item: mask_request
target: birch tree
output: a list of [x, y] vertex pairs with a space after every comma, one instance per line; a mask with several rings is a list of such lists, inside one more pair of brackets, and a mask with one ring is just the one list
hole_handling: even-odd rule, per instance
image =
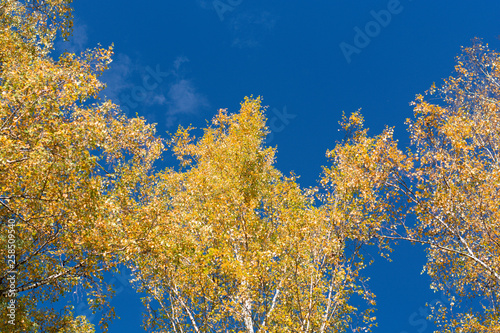
[[[99, 100], [98, 94], [105, 86], [97, 79], [110, 62], [112, 50], [99, 47], [79, 55], [63, 54], [57, 61], [51, 58], [52, 45], [57, 33], [68, 37], [72, 26], [70, 1], [51, 0], [41, 1], [22, 1], [0, 0], [0, 248], [6, 259], [0, 261], [0, 292], [1, 310], [0, 332], [91, 332], [95, 328], [83, 317], [75, 318], [71, 306], [59, 311], [48, 305], [65, 295], [79, 291], [80, 297], [86, 298], [82, 291], [90, 293], [92, 308], [105, 310], [103, 328], [114, 315], [106, 300], [112, 293], [102, 282], [102, 273], [116, 267], [119, 257], [135, 240], [141, 237], [147, 224], [135, 215], [144, 200], [152, 164], [163, 150], [161, 141], [154, 136], [155, 128], [139, 118], [129, 119], [120, 114], [118, 107], [109, 101]], [[6, 308], [14, 302], [14, 312]]]
[[367, 224], [360, 224], [359, 233], [373, 239], [377, 238], [384, 242], [395, 240], [405, 240], [426, 245], [428, 258], [425, 270], [433, 280], [431, 287], [448, 295], [448, 301], [433, 306], [433, 315], [442, 332], [495, 332], [500, 330], [500, 317], [498, 301], [500, 290], [500, 198], [500, 55], [475, 39], [473, 45], [464, 49], [458, 58], [454, 76], [445, 80], [441, 87], [432, 86], [425, 96], [418, 95], [414, 103], [414, 120], [407, 120], [412, 146], [405, 154], [399, 150], [389, 127], [380, 135], [372, 138], [367, 136], [359, 113], [352, 114], [344, 128], [352, 130], [352, 139], [338, 145], [333, 151], [335, 166], [328, 176], [343, 186], [342, 191], [335, 193], [333, 201], [346, 208], [350, 214], [369, 222], [370, 229], [363, 229]]
[[[163, 199], [150, 208], [159, 219], [158, 228], [151, 233], [153, 240], [134, 258], [140, 290], [148, 293], [145, 303], [149, 310], [148, 325], [161, 331], [188, 332], [342, 332], [351, 327], [353, 331], [369, 328], [374, 320], [370, 316], [374, 296], [362, 285], [360, 273], [363, 263], [357, 255], [356, 243], [346, 245], [348, 231], [338, 227], [329, 210], [314, 204], [315, 189], [300, 189], [294, 175], [286, 177], [273, 167], [276, 149], [264, 146], [263, 142], [266, 132], [264, 115], [259, 99], [246, 98], [239, 113], [230, 114], [221, 109], [199, 140], [191, 134], [193, 129], [180, 127], [172, 139], [171, 146], [181, 165], [181, 170], [169, 169], [159, 175], [155, 197]], [[369, 303], [362, 312], [349, 302], [353, 295], [359, 295]]]

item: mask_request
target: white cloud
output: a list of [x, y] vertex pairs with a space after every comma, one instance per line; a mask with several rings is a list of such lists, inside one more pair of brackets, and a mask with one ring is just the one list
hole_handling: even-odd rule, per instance
[[113, 56], [113, 60], [109, 67], [109, 70], [105, 72], [101, 78], [107, 85], [107, 87], [103, 93], [115, 103], [121, 104], [120, 95], [126, 90], [130, 90], [134, 85], [131, 76], [138, 69], [132, 62], [129, 56], [125, 54], [117, 54]]
[[157, 100], [162, 102], [162, 104], [167, 106], [165, 117], [166, 125], [169, 127], [173, 126], [178, 120], [179, 116], [196, 114], [210, 106], [207, 98], [197, 90], [192, 80], [185, 78], [181, 72], [183, 64], [189, 62], [188, 58], [184, 56], [179, 56], [174, 60], [172, 73], [174, 80], [169, 81], [169, 88], [166, 96], [157, 96]]
[[209, 106], [207, 99], [197, 91], [191, 80], [182, 79], [172, 84], [168, 92], [166, 103], [168, 106], [168, 116], [174, 116], [180, 114], [194, 114], [199, 110]]
[[182, 71], [189, 60], [186, 56], [178, 56], [172, 63], [170, 70], [164, 71], [160, 65], [144, 67], [134, 63], [127, 55], [117, 54], [110, 66], [110, 70], [105, 73], [102, 78], [107, 84], [107, 88], [103, 93], [108, 98], [120, 105], [122, 109], [132, 115], [147, 107], [153, 107], [164, 106], [166, 111], [160, 116], [150, 113], [147, 118], [163, 117], [167, 126], [172, 126], [184, 115], [194, 115], [209, 107], [208, 99], [198, 91], [192, 79], [186, 78]]
[[182, 64], [186, 62], [189, 62], [189, 59], [187, 57], [183, 56], [179, 56], [174, 62], [174, 74], [178, 75], [178, 73]]
[[201, 8], [206, 9], [212, 9], [213, 7], [213, 0], [198, 0], [196, 1]]
[[74, 21], [73, 32], [71, 36], [70, 36], [68, 41], [61, 40], [57, 41], [55, 46], [60, 52], [64, 52], [64, 51], [72, 53], [79, 54], [84, 51], [87, 47], [88, 39], [87, 30], [87, 26], [77, 19]]
[[227, 25], [233, 37], [232, 46], [240, 48], [254, 48], [260, 46], [262, 38], [273, 30], [279, 18], [279, 17], [262, 8], [253, 6], [251, 2], [236, 2], [218, 1], [220, 8], [214, 5], [215, 1], [211, 0], [196, 0], [196, 3], [203, 9], [214, 11], [214, 18], [218, 17], [222, 24]]
[[260, 41], [262, 37], [272, 32], [278, 19], [269, 12], [265, 11], [259, 12], [247, 10], [247, 11], [235, 13], [229, 20], [230, 28], [234, 36], [232, 46], [243, 48], [250, 48], [260, 46]]

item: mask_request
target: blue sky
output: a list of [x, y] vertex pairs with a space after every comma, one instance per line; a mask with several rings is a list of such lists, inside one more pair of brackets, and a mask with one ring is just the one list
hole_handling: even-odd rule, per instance
[[[361, 107], [371, 134], [378, 134], [385, 125], [396, 126], [395, 134], [403, 147], [408, 143], [404, 120], [413, 115], [410, 103], [416, 94], [423, 93], [433, 83], [452, 74], [455, 56], [459, 54], [461, 46], [469, 46], [471, 38], [480, 37], [494, 49], [500, 50], [500, 0], [471, 1], [389, 0], [365, 1], [328, 1], [194, 0], [172, 1], [167, 0], [121, 1], [76, 0], [74, 4], [76, 21], [74, 36], [70, 42], [58, 44], [58, 48], [78, 52], [99, 43], [104, 46], [114, 43], [115, 55], [110, 69], [102, 79], [109, 84], [105, 94], [121, 105], [128, 116], [138, 114], [158, 124], [159, 134], [165, 137], [167, 131], [175, 131], [178, 124], [203, 127], [219, 108], [228, 108], [230, 112], [237, 112], [240, 101], [247, 95], [263, 96], [272, 132], [269, 144], [278, 146], [277, 167], [286, 174], [292, 171], [301, 176], [299, 181], [304, 187], [317, 185], [321, 165], [326, 165], [325, 152], [342, 138], [338, 124], [343, 110], [348, 114]], [[429, 290], [429, 279], [421, 273], [425, 258], [422, 247], [406, 245], [397, 246], [392, 263], [374, 255], [375, 263], [366, 271], [371, 277], [371, 288], [377, 294], [379, 327], [373, 332], [395, 333], [432, 332], [432, 324], [425, 320], [425, 303], [441, 298]], [[124, 283], [126, 276], [114, 276], [115, 282], [121, 288], [114, 302], [120, 319], [111, 324], [110, 332], [140, 332], [141, 306], [137, 295]]]

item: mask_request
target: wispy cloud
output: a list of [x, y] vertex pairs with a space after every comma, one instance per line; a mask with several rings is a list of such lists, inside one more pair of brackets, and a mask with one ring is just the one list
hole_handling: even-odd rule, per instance
[[185, 63], [189, 62], [189, 59], [187, 57], [183, 56], [180, 56], [176, 58], [176, 59], [173, 63], [173, 74], [178, 77], [180, 74], [181, 67], [183, 63]]
[[132, 63], [132, 61], [128, 55], [124, 54], [117, 54], [113, 56], [113, 60], [109, 67], [109, 70], [104, 73], [101, 79], [108, 85], [104, 92], [104, 95], [116, 103], [121, 104], [120, 96], [127, 90], [131, 90], [134, 86], [132, 79], [133, 75], [140, 69], [137, 65]]
[[213, 0], [196, 0], [196, 1], [201, 8], [206, 9], [213, 9]]
[[[165, 122], [166, 126], [171, 127], [184, 115], [195, 115], [209, 107], [208, 99], [198, 91], [193, 79], [186, 77], [184, 68], [190, 60], [184, 56], [179, 56], [173, 62], [168, 71], [164, 71], [158, 63], [155, 67], [143, 66], [133, 62], [127, 55], [118, 54], [110, 66], [110, 70], [102, 76], [107, 85], [104, 95], [120, 105], [125, 112], [132, 114], [140, 110], [148, 114], [148, 118], [152, 118], [157, 123], [161, 117]], [[147, 109], [151, 107], [164, 107], [163, 112], [157, 110], [153, 113]]]
[[75, 19], [73, 28], [73, 32], [68, 41], [59, 40], [55, 45], [56, 49], [62, 52], [66, 51], [67, 52], [78, 54], [84, 51], [88, 47], [87, 42], [88, 44], [87, 25], [82, 23], [79, 19]]
[[173, 126], [179, 115], [190, 115], [195, 114], [209, 107], [208, 99], [198, 91], [193, 81], [184, 77], [181, 70], [184, 63], [190, 62], [188, 58], [181, 56], [176, 59], [173, 64], [173, 69], [172, 73], [175, 78], [170, 84], [166, 98], [164, 98], [164, 102], [168, 107], [166, 114], [166, 123], [168, 127]]
[[207, 98], [198, 92], [191, 80], [181, 79], [170, 86], [165, 102], [168, 106], [166, 117], [167, 126], [173, 126], [179, 115], [195, 114], [199, 111], [209, 107], [209, 104]]
[[229, 24], [233, 37], [233, 41], [232, 46], [240, 48], [251, 48], [260, 46], [262, 38], [271, 33], [273, 30], [279, 18], [267, 11], [252, 11], [249, 10], [237, 13], [229, 19]]
[[240, 1], [229, 2], [220, 0], [196, 0], [197, 4], [202, 8], [213, 12], [215, 17], [219, 18], [220, 22], [227, 25], [232, 36], [232, 46], [240, 48], [254, 48], [260, 46], [262, 38], [273, 31], [279, 17], [264, 9], [257, 7], [249, 8], [253, 3]]

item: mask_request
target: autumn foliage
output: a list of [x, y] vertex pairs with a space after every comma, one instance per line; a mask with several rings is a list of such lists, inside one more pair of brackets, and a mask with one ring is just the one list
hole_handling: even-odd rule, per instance
[[[432, 288], [444, 292], [449, 298], [448, 305], [440, 304], [433, 310], [433, 317], [444, 332], [493, 332], [500, 328], [498, 301], [500, 277], [500, 227], [500, 59], [500, 55], [490, 50], [477, 39], [472, 46], [464, 49], [462, 54], [457, 60], [456, 75], [446, 79], [441, 87], [432, 86], [425, 96], [418, 95], [414, 103], [414, 119], [407, 121], [412, 146], [405, 152], [398, 149], [390, 128], [378, 136], [370, 138], [362, 127], [362, 116], [355, 112], [344, 125], [345, 130], [353, 129], [349, 139], [337, 146], [333, 152], [335, 168], [326, 172], [338, 190], [335, 199], [348, 206], [350, 215], [359, 216], [360, 221], [370, 221], [370, 227], [378, 231], [373, 237], [385, 243], [395, 240], [404, 240], [427, 245], [428, 261], [425, 270], [433, 280]], [[360, 234], [366, 234], [368, 230], [360, 229]]]
[[[161, 173], [156, 187], [159, 192], [158, 226], [153, 243], [146, 248], [147, 258], [140, 254], [134, 260], [140, 272], [141, 289], [150, 292], [150, 298], [146, 303], [151, 315], [147, 323], [152, 326], [179, 332], [281, 332], [285, 331], [310, 332], [340, 332], [354, 321], [359, 327], [371, 325], [370, 308], [365, 312], [365, 317], [357, 318], [356, 308], [348, 303], [352, 294], [359, 294], [372, 303], [372, 295], [359, 285], [359, 271], [362, 265], [355, 248], [347, 252], [345, 240], [349, 232], [332, 217], [333, 213], [326, 207], [315, 207], [314, 190], [300, 188], [294, 175], [286, 177], [273, 167], [275, 149], [263, 145], [266, 131], [264, 114], [259, 99], [249, 99], [242, 102], [240, 113], [230, 114], [221, 109], [200, 139], [195, 140], [188, 129], [180, 127], [170, 143], [183, 168], [178, 171], [168, 169]], [[151, 302], [159, 304], [159, 309], [152, 309]]]
[[[84, 291], [92, 308], [102, 314], [101, 330], [116, 316], [110, 302], [114, 288], [105, 283], [105, 273], [128, 266], [134, 273], [133, 286], [145, 294], [145, 328], [159, 332], [363, 332], [375, 325], [375, 298], [362, 271], [368, 263], [362, 255], [366, 246], [377, 245], [384, 256], [389, 254], [396, 240], [424, 244], [429, 259], [424, 269], [433, 281], [431, 287], [448, 295], [449, 303], [436, 305], [432, 313], [442, 332], [500, 332], [498, 301], [500, 290], [500, 55], [477, 40], [458, 57], [455, 74], [414, 101], [414, 118], [406, 122], [412, 145], [401, 150], [390, 127], [377, 136], [369, 136], [360, 111], [341, 119], [345, 139], [329, 150], [318, 188], [302, 188], [294, 174], [284, 175], [275, 167], [276, 148], [266, 146], [266, 113], [260, 98], [246, 97], [237, 113], [220, 110], [197, 138], [196, 129], [180, 127], [168, 140], [161, 139], [143, 118], [127, 118], [113, 102], [98, 97], [104, 86], [98, 79], [111, 61], [112, 49], [99, 47], [80, 54], [65, 53], [56, 59], [51, 56], [56, 38], [70, 36], [72, 24], [70, 0], [0, 1], [0, 248], [6, 259], [0, 261], [0, 332], [95, 332], [95, 325], [82, 316], [76, 317], [71, 304], [60, 310], [51, 305], [69, 294]], [[179, 165], [157, 170], [155, 165], [167, 148], [178, 158]], [[14, 297], [16, 306], [15, 325], [9, 324], [7, 305]], [[14, 288], [9, 280], [15, 274]]]
[[[106, 68], [112, 53], [110, 49], [97, 48], [80, 55], [64, 54], [56, 61], [48, 55], [59, 27], [71, 27], [69, 1], [22, 2], [2, 0], [0, 4], [0, 174], [0, 213], [2, 217], [1, 250], [7, 249], [7, 220], [11, 218], [16, 221], [15, 257], [0, 261], [0, 293], [5, 301], [10, 288], [7, 279], [10, 271], [16, 271], [16, 326], [9, 324], [6, 317], [6, 301], [1, 304], [2, 317], [0, 330], [4, 332], [58, 332], [62, 330], [84, 332], [93, 330], [84, 318], [74, 318], [70, 307], [61, 312], [51, 308], [49, 304], [80, 287], [92, 294], [92, 304], [97, 308], [105, 306], [108, 292], [101, 282], [102, 274], [116, 266], [118, 253], [128, 246], [128, 240], [136, 235], [138, 222], [135, 216], [135, 208], [142, 200], [140, 194], [148, 181], [148, 172], [162, 150], [162, 143], [154, 134], [154, 126], [146, 124], [142, 118], [126, 119], [112, 102], [98, 100], [97, 95], [104, 85], [97, 78]], [[112, 317], [114, 312], [109, 311], [107, 316]]]

